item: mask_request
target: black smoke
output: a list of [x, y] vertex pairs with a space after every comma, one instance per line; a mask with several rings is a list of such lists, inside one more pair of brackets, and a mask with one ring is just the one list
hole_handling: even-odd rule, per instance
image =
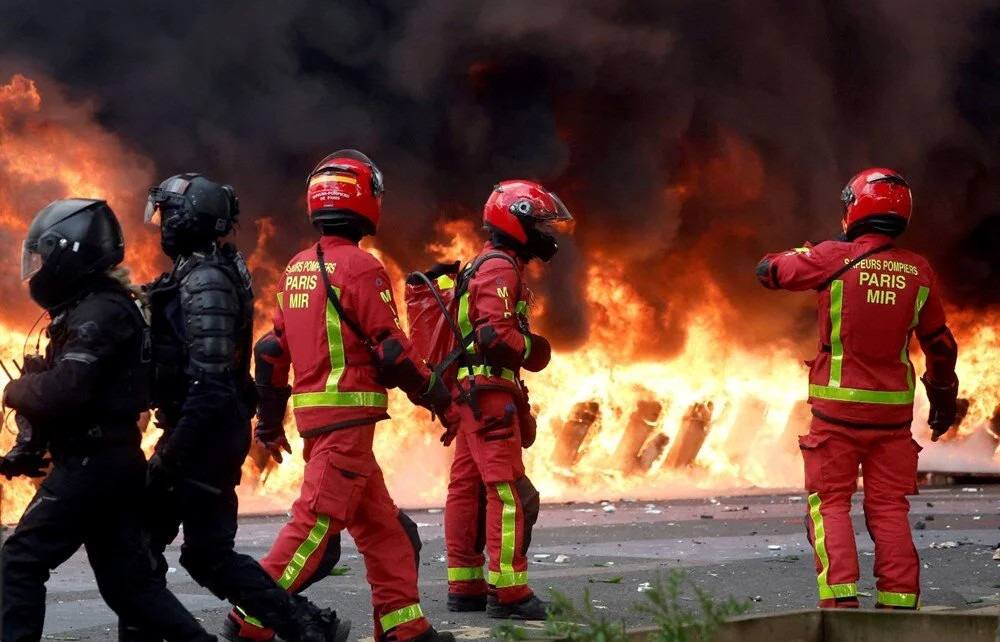
[[[594, 253], [623, 264], [630, 282], [651, 306], [663, 335], [649, 340], [663, 352], [682, 345], [689, 311], [714, 296], [748, 341], [764, 341], [808, 328], [807, 299], [796, 303], [760, 292], [752, 277], [753, 265], [762, 253], [832, 236], [838, 231], [840, 187], [857, 170], [873, 164], [895, 167], [911, 181], [917, 209], [907, 243], [935, 259], [953, 301], [996, 303], [1000, 271], [994, 240], [999, 238], [1000, 14], [984, 0], [821, 0], [701, 0], [697, 2], [530, 0], [481, 3], [456, 0], [387, 0], [328, 3], [299, 0], [38, 3], [3, 1], [0, 30], [0, 81], [25, 64], [52, 77], [77, 99], [94, 101], [99, 122], [155, 161], [159, 175], [196, 169], [236, 185], [248, 219], [272, 217], [280, 236], [265, 249], [291, 255], [311, 234], [303, 212], [304, 176], [317, 160], [336, 147], [357, 147], [372, 156], [385, 172], [388, 190], [381, 246], [407, 269], [422, 267], [435, 221], [475, 213], [499, 178], [532, 177], [555, 189], [576, 215], [575, 244], [550, 269], [562, 271], [543, 286], [554, 302], [542, 324], [566, 348], [586, 338], [585, 269]], [[252, 250], [256, 227], [244, 224], [241, 242]], [[718, 288], [708, 291], [699, 275], [709, 275]]]

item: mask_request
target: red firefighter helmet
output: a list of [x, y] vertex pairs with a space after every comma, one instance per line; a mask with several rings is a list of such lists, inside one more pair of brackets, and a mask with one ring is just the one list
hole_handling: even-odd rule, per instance
[[307, 203], [310, 220], [314, 225], [346, 223], [359, 223], [365, 234], [375, 234], [379, 225], [384, 187], [382, 174], [372, 161], [364, 153], [346, 148], [326, 156], [309, 175], [307, 181]]
[[523, 180], [508, 180], [497, 184], [484, 206], [483, 219], [486, 228], [502, 232], [517, 241], [523, 244], [528, 242], [528, 231], [534, 226], [540, 223], [567, 221], [573, 218], [558, 196], [536, 183]]
[[843, 223], [845, 231], [849, 232], [863, 225], [875, 231], [895, 236], [905, 230], [911, 218], [912, 202], [911, 191], [906, 181], [895, 171], [884, 168], [872, 168], [861, 172], [852, 178], [842, 191], [841, 198], [844, 210]]

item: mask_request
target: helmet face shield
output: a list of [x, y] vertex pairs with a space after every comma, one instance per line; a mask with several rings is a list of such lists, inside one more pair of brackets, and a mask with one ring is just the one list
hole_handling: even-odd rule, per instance
[[547, 222], [564, 222], [573, 220], [572, 216], [565, 205], [554, 192], [547, 192], [556, 208], [553, 212], [540, 212], [536, 217]]
[[25, 240], [22, 244], [21, 267], [21, 277], [22, 281], [27, 281], [41, 269], [43, 263], [43, 259], [41, 255], [34, 246], [30, 246]]
[[149, 189], [146, 206], [144, 212], [144, 224], [153, 225], [157, 227], [161, 227], [161, 204], [168, 200], [168, 196], [165, 190], [161, 187], [156, 186]]
[[[165, 204], [175, 207], [183, 207], [188, 200], [184, 196], [193, 179], [199, 176], [194, 174], [173, 176], [157, 186], [151, 187], [148, 192], [147, 201], [144, 213], [144, 223], [161, 226], [160, 211]], [[231, 198], [235, 201], [235, 194], [231, 194]]]
[[144, 213], [144, 223], [148, 225], [152, 225], [159, 227], [161, 223], [160, 216], [160, 209], [158, 204], [153, 201], [151, 197], [147, 201]]

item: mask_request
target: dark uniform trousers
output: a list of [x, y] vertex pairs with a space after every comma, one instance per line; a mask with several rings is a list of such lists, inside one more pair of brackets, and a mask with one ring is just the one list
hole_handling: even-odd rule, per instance
[[211, 640], [198, 623], [153, 574], [153, 561], [147, 548], [140, 515], [145, 477], [145, 460], [136, 442], [102, 445], [58, 458], [52, 472], [41, 485], [14, 532], [3, 546], [2, 642], [36, 641], [41, 638], [45, 611], [45, 584], [51, 572], [84, 546], [95, 575], [101, 596], [120, 617], [143, 623], [166, 640]]

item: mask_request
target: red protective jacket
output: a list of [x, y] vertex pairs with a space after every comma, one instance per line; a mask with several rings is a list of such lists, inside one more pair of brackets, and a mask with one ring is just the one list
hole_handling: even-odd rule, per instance
[[[840, 425], [856, 427], [903, 427], [911, 422], [916, 377], [909, 356], [910, 337], [915, 333], [927, 358], [928, 378], [943, 385], [953, 381], [957, 347], [948, 328], [935, 277], [926, 258], [894, 246], [891, 237], [868, 233], [851, 242], [829, 241], [766, 256], [757, 267], [758, 278], [767, 288], [799, 291], [818, 288], [820, 349], [816, 358], [810, 362], [809, 399], [815, 416]], [[854, 259], [877, 248], [882, 248], [841, 274], [836, 274]]]
[[[503, 253], [515, 260], [517, 267], [509, 261], [499, 257], [486, 259], [472, 276], [459, 302], [458, 322], [463, 335], [474, 332], [474, 341], [470, 348], [477, 386], [502, 388], [520, 394], [520, 368], [538, 372], [549, 363], [551, 352], [548, 340], [530, 332], [528, 317], [531, 292], [523, 283], [521, 274], [524, 264], [512, 250], [497, 247], [487, 241], [479, 255], [470, 263], [487, 254]], [[458, 376], [462, 380], [470, 375], [467, 368], [460, 366]]]
[[[409, 393], [421, 393], [427, 388], [431, 372], [415, 352], [399, 324], [397, 311], [389, 279], [379, 260], [347, 239], [335, 236], [323, 236], [320, 241], [331, 285], [337, 292], [344, 311], [362, 331], [371, 345], [371, 350], [339, 316], [327, 297], [314, 246], [297, 254], [287, 266], [279, 291], [273, 330], [259, 340], [255, 351], [257, 359], [257, 384], [279, 388], [287, 386], [290, 366], [294, 369], [294, 384], [291, 397], [298, 431], [306, 438], [332, 429], [372, 423], [387, 418], [387, 385], [400, 387]], [[401, 366], [404, 374], [396, 376]]]

